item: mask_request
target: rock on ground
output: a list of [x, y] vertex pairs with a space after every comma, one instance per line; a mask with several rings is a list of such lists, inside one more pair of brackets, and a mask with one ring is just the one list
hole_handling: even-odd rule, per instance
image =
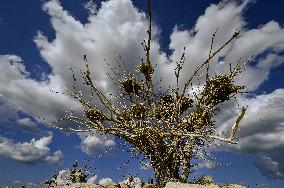
[[222, 188], [247, 188], [245, 186], [241, 185], [234, 184], [230, 184], [228, 185], [222, 186]]
[[165, 187], [166, 188], [246, 188], [246, 187], [241, 185], [235, 184], [233, 184], [221, 186], [218, 185], [213, 183], [205, 185], [197, 184], [190, 184], [175, 182], [168, 182]]
[[215, 184], [206, 185], [194, 184], [181, 183], [177, 182], [168, 182], [165, 187], [166, 188], [219, 188], [221, 187]]

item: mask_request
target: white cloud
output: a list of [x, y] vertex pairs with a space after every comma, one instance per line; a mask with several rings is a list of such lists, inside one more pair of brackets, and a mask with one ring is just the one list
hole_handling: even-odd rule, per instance
[[101, 154], [106, 151], [106, 150], [115, 146], [115, 144], [114, 140], [110, 139], [113, 137], [103, 135], [99, 135], [101, 134], [94, 132], [92, 133], [78, 133], [79, 136], [82, 141], [81, 142], [81, 150], [89, 155], [97, 154]]
[[71, 182], [69, 181], [70, 175], [70, 170], [61, 170], [58, 172], [58, 176], [56, 178], [56, 183], [59, 185], [66, 185], [66, 184]]
[[15, 184], [20, 184], [22, 182], [20, 180], [16, 180], [12, 182]]
[[[280, 178], [284, 178], [283, 167], [283, 165], [279, 162], [273, 161], [270, 157], [264, 156], [262, 156], [260, 160], [256, 161], [255, 165], [256, 165], [257, 168], [259, 168], [263, 175], [274, 179]], [[282, 160], [281, 162], [283, 162]]]
[[199, 165], [193, 168], [197, 170], [198, 169], [208, 168], [206, 169], [209, 169], [216, 168], [217, 166], [218, 165], [214, 163], [209, 161], [204, 161], [200, 163], [197, 164]]
[[98, 11], [96, 15], [90, 15], [88, 23], [84, 25], [75, 19], [64, 10], [58, 1], [53, 0], [48, 2], [44, 5], [44, 9], [51, 17], [51, 23], [56, 32], [56, 37], [52, 42], [48, 42], [47, 39], [43, 34], [39, 34], [34, 40], [38, 47], [42, 56], [53, 69], [53, 73], [63, 78], [63, 85], [70, 86], [70, 79], [72, 79], [68, 69], [65, 68], [71, 66], [78, 70], [81, 66], [83, 55], [86, 54], [92, 69], [97, 81], [105, 80], [107, 68], [105, 64], [104, 58], [113, 56], [113, 51], [118, 51], [127, 62], [132, 62], [128, 68], [133, 67], [138, 57], [143, 55], [138, 41], [142, 41], [146, 35], [145, 31], [146, 25], [145, 15], [137, 11], [129, 0], [122, 0], [103, 2], [101, 7]]
[[107, 186], [115, 184], [112, 180], [111, 178], [104, 178], [99, 181], [99, 185]]
[[[12, 182], [14, 183], [12, 184], [16, 184], [12, 187], [23, 187], [21, 186], [25, 185], [25, 187], [34, 188], [39, 188], [43, 187], [39, 184], [31, 182], [25, 183], [21, 181], [17, 180], [16, 180]], [[6, 187], [8, 187], [7, 185]]]
[[[230, 48], [227, 48], [212, 61], [210, 75], [214, 72], [223, 73], [228, 69], [228, 62], [235, 64], [240, 57], [245, 60], [252, 55], [255, 55], [255, 66], [247, 66], [247, 70], [242, 73], [235, 83], [247, 85], [249, 91], [256, 90], [264, 81], [269, 80], [269, 76], [271, 69], [281, 65], [283, 66], [284, 59], [282, 54], [284, 41], [284, 30], [276, 21], [271, 21], [255, 29], [246, 29], [246, 23], [242, 16], [248, 0], [241, 4], [237, 4], [233, 1], [224, 1], [218, 5], [212, 5], [206, 9], [205, 14], [198, 19], [195, 27], [191, 30], [180, 30], [177, 26], [172, 32], [170, 46], [174, 53], [169, 57], [173, 62], [177, 61], [185, 45], [187, 54], [186, 58], [188, 61], [184, 68], [183, 75], [190, 75], [197, 65], [207, 58], [210, 45], [211, 35], [218, 26], [219, 30], [215, 40], [215, 46], [219, 46], [225, 39], [229, 39], [232, 33], [237, 29], [241, 31], [240, 35], [235, 41]], [[240, 106], [249, 106], [248, 110], [245, 117], [242, 121], [238, 136], [243, 138], [237, 146], [231, 147], [231, 151], [259, 154], [264, 157], [270, 157], [277, 166], [274, 170], [266, 170], [264, 166], [258, 165], [259, 169], [266, 174], [271, 173], [270, 177], [284, 178], [280, 175], [284, 173], [283, 148], [283, 116], [280, 112], [284, 111], [283, 89], [279, 89], [268, 95], [260, 95], [250, 99], [243, 97], [239, 97]], [[216, 124], [219, 128], [219, 132], [226, 132], [230, 130], [240, 110], [233, 102], [228, 102], [221, 108], [223, 109], [216, 118]], [[168, 71], [172, 65], [168, 65], [163, 68], [166, 75], [174, 73]], [[223, 64], [217, 64], [219, 57], [223, 58]], [[167, 76], [169, 82], [171, 82], [171, 76]], [[260, 120], [264, 120], [265, 126]]]
[[[130, 0], [112, 0], [103, 2], [101, 8], [89, 16], [87, 24], [82, 24], [68, 13], [61, 5], [58, 0], [51, 0], [44, 4], [43, 9], [49, 14], [52, 26], [55, 31], [55, 39], [50, 40], [40, 31], [34, 40], [42, 57], [52, 67], [53, 73], [47, 76], [48, 80], [41, 82], [29, 78], [29, 74], [22, 63], [20, 57], [11, 55], [0, 56], [0, 73], [0, 88], [1, 94], [0, 99], [5, 101], [0, 110], [0, 121], [5, 113], [2, 109], [8, 106], [11, 111], [20, 110], [30, 114], [37, 112], [52, 120], [62, 117], [65, 107], [72, 106], [76, 109], [80, 109], [74, 101], [67, 97], [51, 94], [49, 88], [60, 91], [60, 86], [66, 86], [72, 89], [72, 75], [67, 67], [73, 67], [78, 76], [82, 65], [82, 56], [86, 54], [92, 70], [92, 76], [101, 89], [105, 92], [116, 92], [114, 85], [110, 84], [106, 78], [105, 73], [110, 71], [105, 65], [104, 58], [113, 59], [113, 51], [118, 52], [124, 59], [127, 65], [126, 71], [131, 69], [137, 65], [138, 57], [144, 57], [144, 53], [140, 44], [147, 35], [147, 21], [144, 13], [137, 10]], [[155, 76], [156, 80], [163, 74], [165, 87], [174, 83], [174, 62], [179, 60], [183, 47], [186, 47], [186, 62], [182, 72], [181, 83], [183, 83], [197, 66], [208, 57], [212, 33], [219, 27], [214, 46], [214, 50], [232, 36], [236, 30], [240, 30], [241, 34], [232, 44], [212, 60], [210, 75], [214, 72], [223, 73], [228, 70], [228, 61], [234, 65], [239, 58], [246, 59], [254, 54], [255, 66], [247, 66], [246, 70], [236, 82], [247, 86], [250, 91], [257, 89], [265, 80], [269, 80], [269, 74], [272, 68], [282, 65], [284, 58], [282, 54], [284, 47], [284, 30], [277, 22], [271, 21], [254, 29], [246, 28], [247, 23], [243, 17], [243, 13], [250, 1], [243, 1], [240, 5], [234, 1], [223, 1], [217, 5], [210, 5], [202, 16], [200, 16], [193, 28], [183, 30], [176, 26], [171, 35], [170, 48], [174, 52], [167, 57], [161, 50], [157, 40], [159, 36], [158, 28], [154, 25], [154, 40], [152, 44], [152, 62], [158, 63], [158, 68]], [[245, 138], [233, 150], [244, 152], [259, 153], [265, 151], [264, 155], [280, 165], [278, 169], [282, 174], [284, 168], [281, 167], [280, 152], [284, 150], [281, 135], [283, 128], [283, 121], [281, 114], [283, 106], [281, 95], [283, 95], [283, 88], [268, 95], [261, 95], [252, 99], [241, 98], [243, 101], [242, 105], [249, 105], [247, 115], [242, 122], [240, 136]], [[106, 142], [102, 137], [78, 134], [82, 141], [81, 146], [82, 150], [89, 154], [104, 146], [113, 146], [114, 142], [110, 138]], [[224, 104], [225, 111], [217, 117], [220, 130], [230, 129], [238, 112], [237, 107], [231, 103]], [[268, 125], [260, 127], [258, 119], [263, 118]], [[87, 92], [86, 88], [80, 86], [83, 92]], [[116, 61], [110, 61], [111, 65], [115, 66]], [[224, 61], [218, 65], [219, 57]], [[273, 146], [279, 149], [272, 149]]]
[[51, 134], [52, 133], [48, 131], [44, 131], [37, 127], [37, 124], [34, 122], [29, 118], [21, 118], [23, 119], [19, 119], [16, 121], [20, 128], [27, 132], [32, 133], [43, 136], [47, 136]]
[[130, 179], [130, 178], [128, 175], [128, 178], [121, 183], [125, 183], [126, 184], [130, 186], [128, 187], [135, 188], [141, 188], [142, 182], [139, 177], [131, 177], [133, 178], [131, 182]]
[[[281, 137], [281, 132], [284, 131], [283, 122], [284, 124], [284, 118], [281, 113], [284, 109], [284, 89], [278, 89], [273, 92], [269, 94], [265, 94], [256, 96], [255, 98], [247, 99], [244, 101], [240, 101], [241, 105], [247, 104], [248, 108], [245, 116], [242, 122], [241, 130], [238, 136], [243, 137], [240, 144], [236, 145], [236, 149], [240, 148], [243, 150], [249, 151], [253, 149], [259, 151], [259, 152], [264, 151], [267, 149], [275, 148], [283, 144], [284, 144], [284, 140], [282, 136]], [[258, 144], [254, 144], [256, 140]]]
[[96, 2], [94, 2], [91, 0], [92, 1], [88, 1], [88, 2], [84, 4], [84, 9], [85, 7], [86, 11], [87, 9], [90, 14], [95, 14], [97, 11], [97, 5], [94, 3]]
[[[56, 177], [55, 182], [58, 184], [56, 185], [62, 186], [72, 183], [70, 179], [70, 173], [71, 169], [64, 169], [59, 171], [57, 176]], [[88, 178], [87, 183], [94, 184], [95, 184], [96, 178], [97, 180], [97, 175], [95, 175], [93, 176]], [[102, 181], [106, 181], [108, 180], [104, 180]]]
[[97, 175], [95, 175], [91, 177], [87, 180], [87, 183], [94, 184], [95, 184], [96, 178], [97, 180]]
[[[49, 75], [49, 80], [41, 82], [28, 78], [29, 74], [22, 63], [20, 58], [16, 56], [6, 55], [0, 55], [0, 69], [5, 71], [0, 71], [0, 88], [3, 100], [7, 103], [6, 107], [11, 107], [6, 110], [15, 111], [23, 111], [28, 114], [33, 115], [37, 113], [41, 116], [52, 121], [56, 120], [64, 114], [64, 110], [69, 106], [73, 107], [74, 109], [78, 109], [78, 104], [69, 98], [71, 97], [64, 96], [60, 94], [55, 94], [49, 91], [52, 89], [61, 92], [60, 87], [62, 86], [60, 77], [53, 75]], [[4, 114], [0, 114], [1, 118]]]
[[[237, 145], [227, 145], [224, 147], [230, 151], [243, 153], [260, 154], [261, 160], [255, 163], [259, 170], [265, 175], [276, 178], [284, 178], [281, 174], [284, 173], [284, 136], [284, 118], [281, 112], [284, 112], [284, 89], [278, 89], [273, 92], [268, 94], [259, 95], [253, 98], [240, 100], [239, 102], [241, 106], [248, 105], [248, 108], [246, 114], [242, 120], [240, 126], [240, 130], [237, 135], [241, 139]], [[235, 106], [230, 106], [225, 108], [218, 118], [218, 123], [223, 122], [219, 130], [226, 132], [230, 130], [240, 110]], [[269, 164], [275, 164], [270, 167], [274, 169], [268, 169]], [[226, 112], [226, 109], [232, 109], [230, 110]]]
[[52, 156], [46, 156], [44, 160], [48, 162], [49, 163], [56, 163], [60, 162], [61, 158], [63, 157], [63, 153], [59, 150], [55, 152], [54, 152]]
[[40, 188], [41, 186], [41, 185], [31, 182], [30, 182], [25, 185], [25, 186], [29, 188]]
[[9, 103], [4, 98], [4, 96], [0, 96], [0, 122], [6, 123], [10, 120], [8, 119], [18, 119], [18, 116], [17, 111], [14, 106]]
[[25, 118], [17, 120], [17, 122], [20, 126], [21, 125], [29, 127], [36, 127], [36, 123], [35, 123], [29, 118]]
[[[283, 51], [284, 37], [284, 30], [276, 21], [271, 21], [263, 25], [256, 29], [247, 29], [245, 24], [247, 24], [242, 15], [249, 1], [245, 1], [241, 4], [238, 4], [234, 1], [224, 1], [217, 5], [213, 5], [213, 4], [206, 9], [205, 14], [199, 17], [194, 28], [190, 30], [181, 30], [178, 26], [174, 28], [171, 38], [170, 47], [173, 51], [172, 55], [168, 58], [173, 62], [178, 61], [183, 51], [183, 47], [186, 47], [186, 62], [182, 74], [181, 82], [183, 82], [192, 74], [196, 67], [202, 63], [207, 58], [210, 49], [211, 37], [215, 30], [219, 27], [215, 40], [213, 51], [222, 45], [225, 41], [229, 39], [236, 30], [240, 30], [240, 35], [236, 40], [232, 42], [232, 45], [226, 48], [214, 58], [212, 59], [210, 69], [210, 76], [214, 73], [221, 73], [228, 72], [229, 67], [228, 63], [232, 63], [233, 67], [241, 57], [244, 61], [253, 55], [256, 62], [256, 66], [247, 66], [247, 70], [241, 74], [236, 83], [248, 86], [248, 90], [251, 91], [257, 89], [259, 85], [268, 79], [269, 72], [275, 67], [283, 64], [283, 56], [279, 53]], [[174, 76], [173, 63], [161, 67], [166, 76], [167, 82], [174, 84], [174, 80], [170, 78]], [[218, 63], [219, 58], [223, 58], [223, 63]], [[200, 70], [200, 74], [206, 70]], [[267, 55], [263, 53], [267, 51]]]
[[52, 155], [54, 156], [49, 156], [50, 150], [51, 149], [47, 146], [52, 143], [52, 135], [51, 135], [47, 137], [43, 137], [38, 140], [33, 139], [29, 142], [18, 143], [14, 143], [12, 139], [9, 139], [0, 135], [0, 156], [10, 158], [14, 160], [26, 163], [33, 163], [41, 161], [47, 161], [53, 163], [55, 163], [59, 161], [61, 156], [61, 151], [57, 151]]
[[[38, 82], [28, 78], [29, 73], [25, 72], [25, 67], [20, 63], [21, 59], [16, 56], [5, 55], [0, 57], [0, 67], [6, 71], [1, 71], [0, 81], [2, 96], [0, 99], [2, 101], [0, 111], [1, 112], [0, 117], [1, 122], [7, 121], [10, 119], [15, 119], [20, 129], [43, 136], [47, 136], [51, 133], [39, 129], [33, 121], [29, 118], [24, 118], [20, 119], [17, 114], [18, 111], [23, 111], [32, 115], [36, 113], [45, 118], [51, 121], [55, 120], [63, 116], [65, 110], [72, 106], [75, 110], [79, 108], [78, 104], [73, 100], [68, 97], [52, 93], [48, 89], [52, 89], [56, 91], [60, 91], [61, 82], [59, 77], [54, 75], [49, 75], [50, 79], [44, 82]], [[88, 136], [81, 145], [88, 154], [98, 151], [103, 153], [103, 146], [109, 147], [115, 144], [113, 140], [96, 140], [95, 137]], [[47, 156], [46, 161], [55, 162], [61, 157], [59, 151], [53, 156]], [[7, 83], [10, 87], [4, 87]]]

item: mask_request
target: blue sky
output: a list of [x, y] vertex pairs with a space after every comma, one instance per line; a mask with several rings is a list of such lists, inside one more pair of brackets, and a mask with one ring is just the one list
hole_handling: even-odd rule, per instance
[[[64, 133], [44, 125], [34, 116], [34, 112], [51, 120], [59, 119], [70, 106], [79, 109], [77, 104], [71, 99], [65, 96], [52, 94], [48, 89], [59, 90], [61, 86], [72, 86], [69, 66], [79, 70], [83, 54], [87, 54], [96, 81], [104, 92], [113, 91], [105, 80], [104, 74], [106, 70], [103, 58], [113, 58], [113, 51], [119, 52], [131, 68], [143, 53], [140, 43], [146, 36], [147, 22], [144, 15], [146, 8], [146, 1], [112, 0], [104, 2], [102, 6], [100, 1], [53, 0], [49, 1], [31, 0], [11, 0], [0, 2], [0, 185], [19, 185], [14, 182], [32, 185], [47, 179], [54, 171], [70, 167], [75, 160], [96, 168], [97, 182], [103, 178], [110, 178], [115, 182], [119, 181], [124, 172], [117, 170], [117, 166], [127, 161], [130, 155], [118, 146], [121, 141], [109, 136], [105, 140], [104, 136], [92, 136], [74, 133]], [[207, 56], [212, 33], [219, 27], [215, 45], [219, 45], [232, 35], [235, 30], [242, 31], [238, 39], [215, 59], [216, 65], [212, 66], [212, 71], [224, 73], [226, 62], [234, 63], [240, 58], [246, 59], [254, 54], [253, 62], [236, 82], [248, 85], [249, 96], [239, 96], [238, 103], [249, 106], [247, 115], [242, 121], [241, 129], [238, 136], [244, 139], [236, 146], [225, 146], [209, 152], [218, 159], [205, 158], [223, 165], [215, 165], [207, 160], [201, 162], [200, 168], [192, 176], [197, 177], [203, 174], [212, 175], [216, 182], [242, 183], [254, 187], [264, 187], [279, 188], [284, 185], [284, 81], [283, 77], [284, 67], [284, 15], [280, 8], [284, 6], [282, 0], [214, 1], [181, 0], [176, 3], [172, 1], [153, 0], [154, 39], [153, 43], [152, 62], [160, 62], [158, 73], [165, 77], [165, 84], [172, 84], [172, 65], [180, 56], [184, 46], [187, 50], [187, 63], [184, 69], [182, 80]], [[225, 131], [230, 129], [239, 109], [234, 102], [228, 102], [216, 119], [220, 131]], [[151, 169], [141, 170], [138, 160], [132, 160], [128, 165], [125, 173], [138, 174], [141, 179], [147, 180], [154, 175]], [[94, 160], [94, 153], [101, 153], [108, 148], [113, 148], [107, 157]]]

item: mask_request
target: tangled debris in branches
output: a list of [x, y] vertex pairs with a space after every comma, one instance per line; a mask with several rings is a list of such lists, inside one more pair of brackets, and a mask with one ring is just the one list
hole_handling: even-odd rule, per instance
[[131, 93], [138, 94], [141, 90], [142, 88], [138, 81], [134, 79], [125, 79], [127, 80], [123, 80], [122, 83], [124, 91], [129, 94], [133, 94]]
[[139, 69], [142, 74], [144, 75], [146, 80], [149, 81], [151, 80], [154, 70], [154, 67], [153, 69], [152, 64], [147, 64], [142, 62]]
[[245, 89], [245, 86], [237, 86], [233, 84], [233, 78], [228, 75], [220, 76], [222, 75], [217, 75], [207, 80], [204, 90], [203, 90], [201, 95], [203, 96], [203, 104], [216, 106], [216, 105], [224, 102], [229, 100], [233, 97], [231, 96], [237, 94]]

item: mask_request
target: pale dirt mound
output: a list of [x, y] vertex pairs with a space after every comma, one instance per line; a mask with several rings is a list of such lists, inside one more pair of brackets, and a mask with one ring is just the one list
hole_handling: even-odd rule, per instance
[[165, 187], [166, 188], [246, 188], [246, 187], [241, 185], [235, 184], [233, 184], [222, 186], [215, 184], [214, 183], [206, 185], [196, 184], [190, 184], [174, 182], [168, 182]]

